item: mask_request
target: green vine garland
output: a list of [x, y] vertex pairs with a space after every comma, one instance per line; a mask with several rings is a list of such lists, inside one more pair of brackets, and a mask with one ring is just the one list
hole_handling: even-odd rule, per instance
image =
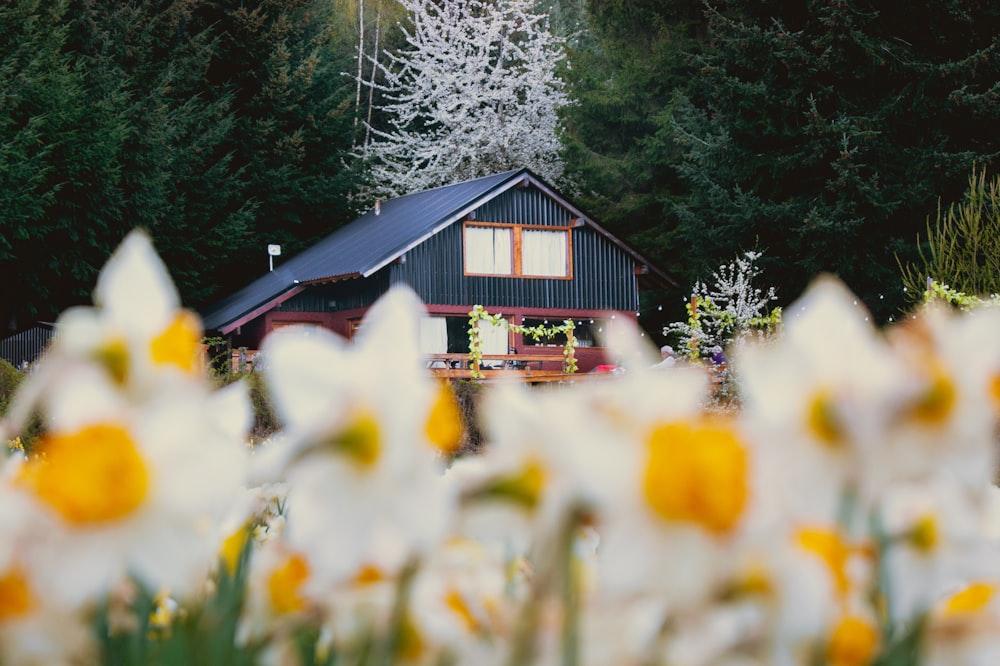
[[494, 326], [503, 326], [509, 331], [528, 336], [537, 341], [544, 339], [550, 339], [559, 334], [566, 334], [566, 340], [563, 352], [563, 369], [565, 373], [570, 374], [577, 372], [577, 361], [575, 356], [576, 338], [574, 334], [575, 326], [572, 320], [567, 319], [560, 324], [548, 326], [526, 326], [514, 324], [503, 318], [502, 314], [490, 314], [483, 306], [476, 304], [469, 313], [469, 326], [468, 330], [469, 346], [469, 357], [473, 378], [482, 378], [483, 376], [479, 369], [482, 361], [482, 342], [478, 322], [486, 322]]

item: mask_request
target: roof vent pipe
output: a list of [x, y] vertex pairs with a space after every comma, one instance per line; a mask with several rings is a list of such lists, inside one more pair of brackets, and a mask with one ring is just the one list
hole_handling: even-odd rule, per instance
[[374, 213], [376, 216], [380, 215], [381, 207], [381, 202], [380, 200], [376, 200], [374, 209]]

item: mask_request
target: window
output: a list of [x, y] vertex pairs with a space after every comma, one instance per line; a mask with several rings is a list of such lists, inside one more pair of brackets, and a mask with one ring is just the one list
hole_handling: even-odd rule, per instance
[[513, 271], [513, 229], [508, 227], [492, 226], [466, 226], [465, 231], [465, 267], [466, 273], [475, 274], [498, 275], [511, 275]]
[[571, 240], [569, 227], [550, 227], [481, 223], [467, 223], [464, 228], [464, 249], [465, 275], [478, 275], [547, 278], [571, 278]]
[[[607, 321], [602, 319], [575, 319], [574, 334], [578, 348], [601, 347], [605, 338], [605, 333], [608, 329]], [[524, 335], [523, 342], [525, 346], [564, 346], [567, 338], [561, 333], [549, 339], [536, 340], [528, 335]], [[537, 318], [524, 318], [522, 325], [526, 327], [548, 327], [560, 324], [569, 317], [555, 316], [547, 319]]]
[[562, 230], [555, 231], [535, 229], [522, 229], [522, 273], [527, 276], [568, 277], [568, 231]]
[[477, 325], [481, 342], [481, 353], [489, 355], [500, 355], [509, 353], [509, 332], [508, 327], [504, 324], [493, 325], [487, 322], [479, 321]]
[[420, 321], [420, 327], [419, 331], [420, 339], [420, 349], [422, 354], [436, 354], [448, 352], [448, 335], [446, 318], [442, 317], [423, 317]]
[[312, 335], [318, 329], [323, 327], [318, 322], [306, 321], [277, 321], [272, 323], [271, 330], [276, 331], [282, 329], [289, 330], [294, 328], [299, 333], [303, 335]]

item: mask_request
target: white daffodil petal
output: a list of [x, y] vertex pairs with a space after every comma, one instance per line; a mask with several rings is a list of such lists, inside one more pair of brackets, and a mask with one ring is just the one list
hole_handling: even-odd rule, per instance
[[101, 271], [94, 292], [94, 303], [104, 309], [111, 320], [148, 333], [152, 335], [166, 327], [180, 303], [178, 295], [166, 267], [155, 251], [148, 234], [138, 230], [129, 233]]

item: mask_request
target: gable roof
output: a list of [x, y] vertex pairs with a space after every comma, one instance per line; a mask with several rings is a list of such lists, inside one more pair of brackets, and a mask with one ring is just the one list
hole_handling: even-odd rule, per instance
[[586, 225], [596, 229], [647, 269], [660, 283], [677, 286], [672, 278], [652, 266], [634, 250], [595, 223], [527, 169], [521, 168], [450, 185], [443, 186], [384, 201], [352, 222], [337, 230], [235, 293], [202, 312], [205, 328], [227, 333], [300, 292], [308, 285], [360, 277], [368, 277], [438, 232], [464, 217], [487, 201], [520, 184], [532, 184], [556, 200]]

